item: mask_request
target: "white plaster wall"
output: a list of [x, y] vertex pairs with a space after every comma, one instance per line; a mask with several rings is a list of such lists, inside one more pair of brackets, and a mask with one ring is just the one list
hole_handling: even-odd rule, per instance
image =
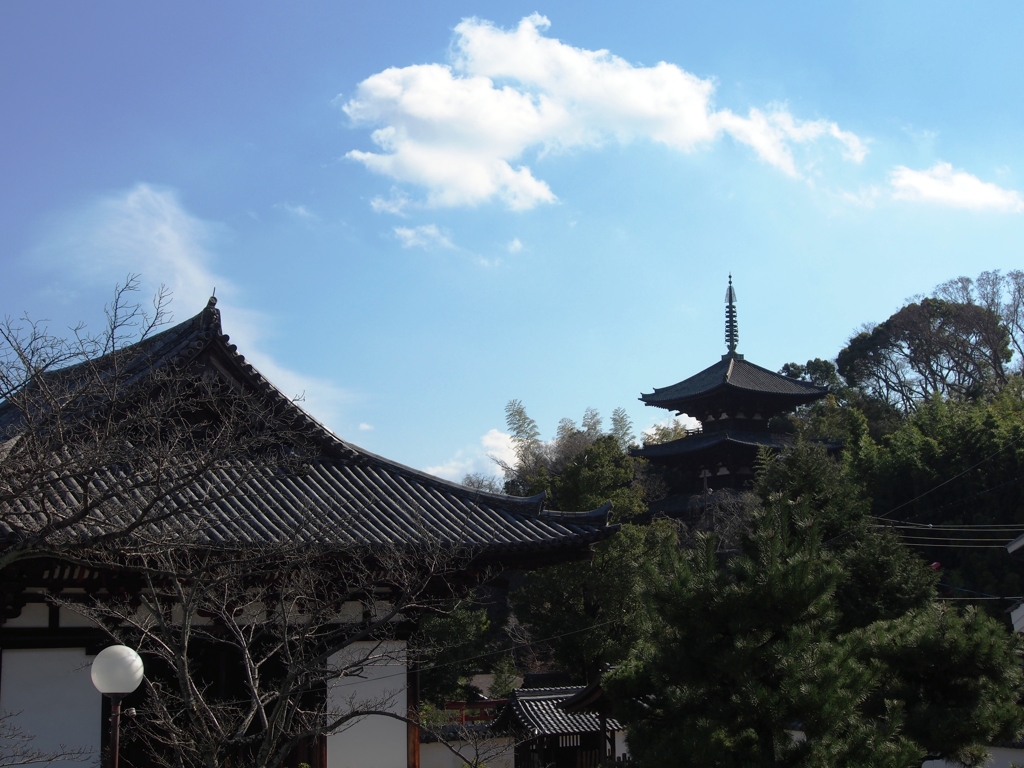
[[66, 607], [59, 608], [59, 625], [62, 628], [79, 627], [92, 627], [97, 625], [92, 620]]
[[[989, 760], [985, 764], [985, 768], [1010, 768], [1011, 765], [1024, 765], [1024, 749], [1011, 749], [1007, 748], [991, 747]], [[956, 768], [955, 764], [950, 763], [943, 761], [928, 761], [923, 764], [923, 768]]]
[[[457, 756], [447, 747], [438, 743], [426, 743], [420, 745], [421, 768], [461, 768], [476, 757], [477, 753], [476, 748], [472, 744], [456, 742], [451, 745], [468, 759], [462, 759]], [[481, 745], [479, 754], [485, 757], [487, 768], [514, 768], [514, 740], [507, 738], [489, 740], [486, 745]]]
[[43, 603], [29, 603], [22, 607], [20, 614], [16, 618], [7, 619], [3, 626], [10, 628], [47, 628], [49, 625], [49, 607]]
[[[363, 667], [360, 677], [344, 677], [332, 683], [327, 694], [331, 711], [340, 714], [358, 709], [376, 709], [395, 713], [404, 717], [407, 713], [407, 670], [404, 641], [381, 644], [365, 642], [356, 644], [332, 658], [333, 663], [341, 665], [358, 661]], [[328, 768], [407, 768], [407, 727], [404, 722], [384, 716], [370, 716], [355, 720], [350, 725], [327, 737]]]
[[621, 758], [628, 758], [630, 754], [627, 741], [627, 731], [615, 731], [613, 734], [615, 739], [614, 748], [614, 755], [616, 759]]
[[[35, 737], [32, 746], [42, 750], [53, 750], [62, 746], [92, 748], [95, 760], [99, 758], [101, 731], [101, 696], [91, 683], [90, 668], [93, 657], [86, 656], [84, 649], [59, 649], [3, 650], [0, 680], [0, 709], [13, 715], [14, 722]], [[49, 765], [71, 767], [82, 763], [56, 762]]]

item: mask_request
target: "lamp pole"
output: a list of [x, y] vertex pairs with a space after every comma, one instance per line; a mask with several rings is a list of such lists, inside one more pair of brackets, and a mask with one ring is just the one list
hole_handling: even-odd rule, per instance
[[94, 686], [111, 700], [110, 732], [108, 768], [118, 768], [119, 756], [119, 729], [122, 698], [137, 689], [143, 678], [144, 668], [141, 657], [132, 649], [122, 645], [115, 645], [102, 650], [93, 661], [91, 675]]

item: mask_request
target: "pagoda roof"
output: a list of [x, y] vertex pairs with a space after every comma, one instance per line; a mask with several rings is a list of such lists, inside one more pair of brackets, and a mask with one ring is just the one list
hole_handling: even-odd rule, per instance
[[668, 387], [655, 389], [653, 393], [641, 395], [640, 399], [647, 405], [694, 414], [690, 409], [703, 405], [724, 394], [754, 396], [778, 402], [783, 407], [793, 407], [816, 400], [827, 394], [827, 388], [784, 376], [747, 361], [740, 354], [730, 353], [723, 356], [720, 361], [692, 376]]
[[[620, 527], [607, 523], [611, 504], [586, 512], [563, 512], [544, 509], [545, 494], [524, 498], [488, 493], [451, 482], [366, 451], [334, 434], [281, 392], [241, 355], [223, 331], [213, 298], [200, 314], [121, 351], [120, 367], [130, 380], [141, 381], [165, 366], [196, 364], [197, 370], [215, 369], [219, 374], [272, 400], [289, 424], [300, 423], [313, 438], [317, 454], [305, 472], [286, 473], [252, 465], [251, 459], [239, 455], [235, 472], [229, 464], [196, 479], [195, 495], [185, 488], [180, 495], [181, 500], [210, 497], [209, 488], [231, 484], [232, 476], [245, 478], [243, 486], [202, 507], [198, 527], [193, 514], [186, 524], [190, 542], [222, 548], [268, 544], [308, 544], [331, 548], [405, 544], [431, 544], [453, 546], [484, 560], [554, 562], [583, 554], [591, 544], [609, 537]], [[11, 447], [10, 434], [16, 434], [19, 413], [9, 403], [0, 402], [0, 449]], [[164, 535], [173, 535], [176, 518], [172, 515], [162, 523]], [[63, 489], [72, 498], [81, 492], [76, 486]], [[73, 367], [49, 375], [74, 376]], [[90, 364], [102, 366], [102, 358]]]
[[694, 434], [668, 442], [649, 445], [635, 449], [631, 453], [654, 461], [670, 459], [708, 452], [716, 448], [732, 445], [753, 448], [763, 447], [778, 450], [788, 447], [792, 441], [792, 437], [785, 433], [762, 431], [750, 431], [726, 429], [712, 432]]

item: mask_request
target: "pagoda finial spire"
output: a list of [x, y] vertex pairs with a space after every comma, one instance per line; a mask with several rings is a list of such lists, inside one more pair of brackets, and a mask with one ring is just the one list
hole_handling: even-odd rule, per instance
[[725, 299], [726, 303], [726, 342], [729, 355], [735, 355], [739, 337], [738, 332], [737, 312], [735, 307], [736, 299], [736, 295], [732, 283], [732, 277], [730, 272], [729, 277], [729, 282]]

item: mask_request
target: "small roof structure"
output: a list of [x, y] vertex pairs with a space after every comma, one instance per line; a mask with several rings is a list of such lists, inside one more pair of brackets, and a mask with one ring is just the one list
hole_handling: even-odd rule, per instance
[[[595, 711], [569, 711], [561, 706], [588, 689], [585, 685], [553, 688], [521, 688], [513, 691], [504, 710], [495, 721], [493, 729], [512, 728], [526, 731], [531, 737], [570, 734], [601, 733], [601, 716]], [[607, 719], [607, 730], [622, 731], [622, 726], [614, 719]]]
[[[291, 474], [253, 468], [244, 455], [237, 459], [245, 477], [243, 492], [225, 493], [203, 509], [201, 527], [189, 531], [195, 543], [228, 548], [255, 544], [296, 543], [334, 547], [430, 542], [460, 547], [478, 560], [521, 565], [562, 561], [586, 555], [590, 545], [614, 534], [620, 526], [607, 524], [611, 504], [586, 512], [562, 512], [545, 509], [544, 494], [526, 498], [487, 493], [448, 481], [374, 454], [343, 440], [302, 410], [253, 367], [223, 333], [215, 298], [197, 315], [136, 345], [137, 354], [127, 364], [128, 378], [141, 381], [164, 366], [195, 366], [200, 375], [213, 373], [270, 399], [289, 422], [305, 425], [319, 451], [306, 472]], [[195, 495], [183, 488], [181, 498], [206, 498], [210, 494], [197, 486], [230, 482], [231, 468], [220, 468], [198, 480]], [[16, 423], [18, 413], [7, 404], [0, 402], [0, 438]], [[81, 492], [74, 487], [66, 488], [69, 495]]]

